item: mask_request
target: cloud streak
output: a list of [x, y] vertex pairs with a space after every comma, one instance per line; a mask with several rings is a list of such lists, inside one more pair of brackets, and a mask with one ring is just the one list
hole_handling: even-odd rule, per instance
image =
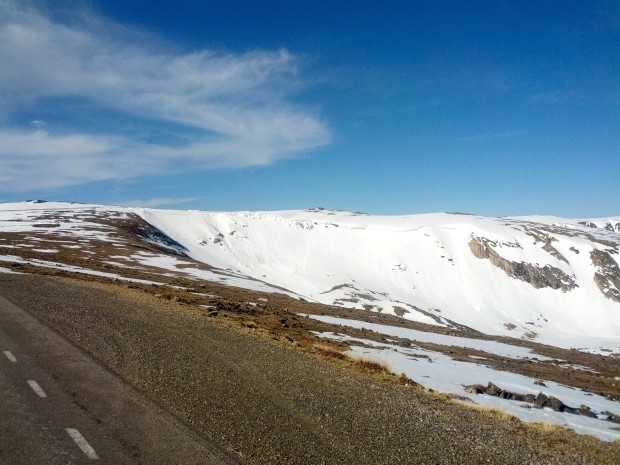
[[[268, 51], [260, 50], [237, 54], [204, 50], [182, 53], [139, 31], [133, 31], [100, 18], [84, 17], [77, 23], [65, 24], [54, 21], [38, 11], [19, 7], [16, 2], [0, 0], [0, 63], [6, 63], [0, 71], [0, 190], [15, 192], [57, 187], [108, 179], [119, 179], [175, 171], [266, 165], [299, 152], [329, 143], [332, 135], [313, 109], [290, 102], [300, 82], [298, 59], [286, 50]], [[58, 103], [60, 113], [68, 100], [83, 112], [113, 112], [120, 121], [140, 121], [145, 128], [149, 121], [156, 122], [158, 129], [137, 134], [112, 133], [83, 126], [79, 118], [63, 114], [61, 124], [48, 115], [43, 118], [36, 116], [39, 106], [51, 101]], [[165, 138], [158, 131], [162, 126], [192, 134], [181, 138]], [[17, 115], [26, 109], [33, 114], [29, 121], [44, 119], [46, 125], [21, 124]]]

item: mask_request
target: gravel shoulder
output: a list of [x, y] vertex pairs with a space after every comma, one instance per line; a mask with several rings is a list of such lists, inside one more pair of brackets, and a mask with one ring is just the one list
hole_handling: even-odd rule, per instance
[[0, 274], [0, 294], [25, 309], [99, 360], [140, 392], [177, 417], [199, 435], [210, 439], [242, 464], [458, 464], [462, 463], [533, 464], [620, 464], [620, 443], [609, 444], [559, 428], [533, 427], [500, 415], [484, 414], [388, 377], [365, 374], [307, 352], [286, 340], [271, 340], [269, 334], [229, 324], [193, 306], [160, 299], [153, 295], [123, 286], [55, 277]]

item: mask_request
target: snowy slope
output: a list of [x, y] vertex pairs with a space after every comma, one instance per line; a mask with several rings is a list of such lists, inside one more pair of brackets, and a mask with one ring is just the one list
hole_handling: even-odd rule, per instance
[[[191, 257], [214, 266], [235, 271], [285, 288], [319, 302], [400, 314], [406, 318], [432, 324], [460, 323], [485, 333], [529, 338], [561, 347], [617, 347], [620, 343], [620, 303], [608, 297], [593, 279], [599, 268], [592, 262], [591, 251], [603, 251], [618, 266], [619, 233], [605, 226], [620, 224], [620, 218], [581, 221], [552, 217], [492, 218], [455, 214], [436, 214], [394, 217], [369, 216], [355, 213], [316, 209], [307, 211], [222, 213], [169, 211], [138, 209], [137, 214], [188, 248]], [[475, 237], [507, 262], [528, 264], [532, 270], [547, 268], [560, 276], [565, 288], [540, 287], [508, 274], [489, 259], [476, 257], [469, 244]]]
[[[0, 205], [0, 233], [13, 231], [32, 232], [33, 239], [41, 229], [41, 218], [62, 211], [63, 217], [48, 233], [65, 235], [79, 244], [89, 237], [121, 247], [112, 227], [93, 222], [97, 214], [122, 219], [135, 213], [180, 245], [188, 256], [222, 271], [219, 275], [207, 270], [193, 271], [197, 278], [208, 279], [214, 276], [222, 282], [238, 286], [269, 289], [283, 288], [307, 299], [332, 305], [371, 309], [434, 325], [453, 326], [464, 325], [485, 333], [527, 338], [556, 346], [620, 351], [620, 254], [620, 217], [579, 220], [551, 217], [493, 218], [456, 214], [436, 214], [405, 216], [372, 216], [356, 213], [318, 209], [302, 211], [228, 213], [162, 210], [59, 203], [24, 203]], [[153, 264], [178, 271], [183, 258], [135, 254], [131, 257], [138, 265]], [[61, 248], [74, 246], [62, 243]]]

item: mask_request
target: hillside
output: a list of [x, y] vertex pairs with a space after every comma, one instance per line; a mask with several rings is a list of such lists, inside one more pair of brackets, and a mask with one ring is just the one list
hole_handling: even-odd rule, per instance
[[492, 218], [455, 214], [440, 214], [397, 217], [381, 217], [345, 212], [319, 210], [267, 213], [223, 213], [163, 211], [138, 209], [135, 213], [184, 246], [190, 257], [221, 269], [230, 270], [286, 289], [311, 300], [331, 305], [374, 310], [429, 324], [452, 326], [464, 325], [484, 333], [523, 337], [563, 347], [620, 349], [620, 275], [618, 252], [620, 245], [620, 218], [581, 221], [550, 217]]
[[618, 268], [619, 218], [572, 220], [552, 217], [490, 218], [459, 214], [441, 214], [389, 217], [316, 209], [303, 211], [226, 213], [160, 210], [66, 203], [26, 202], [0, 205], [0, 271], [75, 277], [137, 288], [161, 300], [189, 306], [236, 327], [260, 331], [305, 350], [338, 360], [370, 357], [411, 382], [472, 404], [502, 409], [523, 420], [556, 423], [609, 441], [618, 438], [620, 382], [620, 273]]
[[[124, 208], [60, 203], [3, 204], [0, 211], [3, 234], [33, 231], [51, 237], [74, 237], [114, 243], [104, 226], [85, 221], [91, 214], [113, 227], [114, 218], [126, 220], [139, 217], [147, 222], [141, 238], [160, 244], [165, 255], [142, 253], [108, 255], [107, 261], [122, 266], [153, 266], [242, 287], [286, 290], [289, 294], [329, 305], [378, 311], [422, 323], [457, 328], [462, 325], [483, 333], [530, 339], [559, 347], [620, 352], [620, 270], [619, 266], [620, 218], [575, 220], [551, 217], [491, 218], [458, 214], [440, 214], [388, 217], [319, 209], [302, 211], [221, 213]], [[208, 266], [209, 271], [187, 268], [187, 257]], [[60, 250], [73, 247], [65, 243]]]

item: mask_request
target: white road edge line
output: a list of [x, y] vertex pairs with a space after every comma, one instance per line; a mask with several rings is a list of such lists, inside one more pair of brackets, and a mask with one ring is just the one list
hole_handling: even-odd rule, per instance
[[43, 398], [47, 397], [46, 393], [44, 391], [36, 381], [32, 380], [28, 380], [27, 382], [33, 390], [38, 396]]
[[94, 449], [90, 446], [86, 440], [80, 433], [77, 429], [70, 428], [66, 428], [66, 430], [69, 435], [89, 459], [95, 460], [99, 458]]
[[13, 354], [9, 351], [4, 351], [5, 356], [12, 362], [17, 362], [17, 360]]

